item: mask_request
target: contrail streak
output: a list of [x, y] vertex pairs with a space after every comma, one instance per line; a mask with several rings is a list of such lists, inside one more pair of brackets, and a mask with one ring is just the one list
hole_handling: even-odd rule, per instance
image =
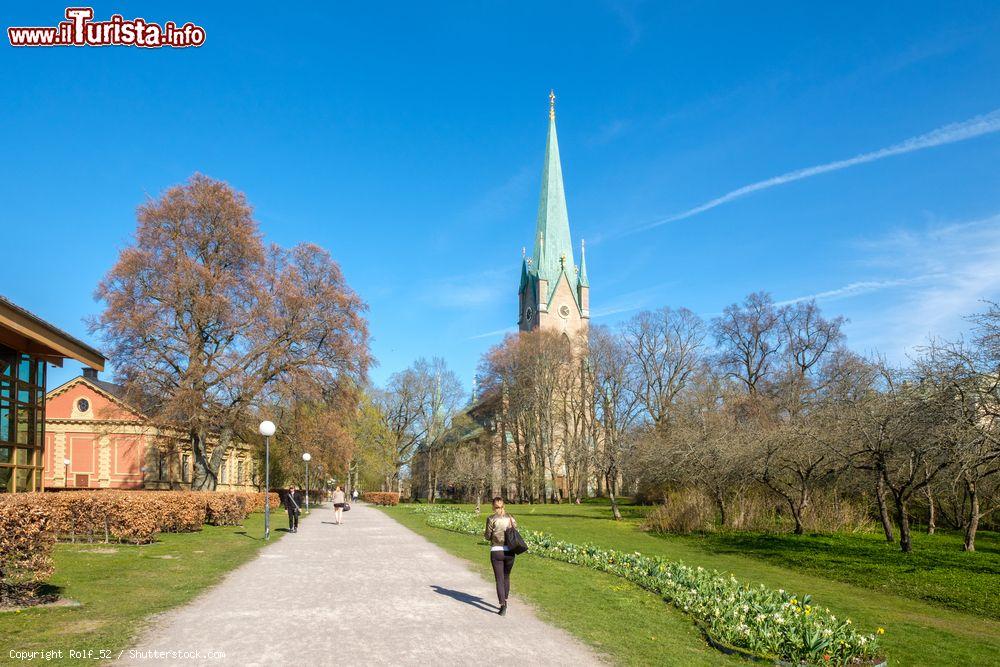
[[688, 210], [634, 229], [633, 232], [644, 231], [668, 223], [686, 219], [752, 193], [822, 174], [899, 155], [957, 142], [1000, 131], [1000, 108], [965, 121], [949, 124], [882, 149], [858, 155], [854, 157], [824, 164], [800, 169], [741, 187]]

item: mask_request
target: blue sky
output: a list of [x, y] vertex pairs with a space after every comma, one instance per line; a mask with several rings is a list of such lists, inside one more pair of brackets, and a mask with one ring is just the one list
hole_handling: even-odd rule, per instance
[[[227, 181], [248, 194], [267, 239], [285, 245], [308, 240], [329, 248], [370, 308], [376, 382], [421, 356], [443, 356], [469, 385], [480, 356], [516, 319], [520, 248], [532, 242], [551, 88], [556, 89], [561, 154], [574, 242], [586, 237], [595, 322], [611, 324], [645, 307], [686, 306], [708, 318], [753, 290], [768, 290], [780, 302], [817, 294], [827, 313], [846, 315], [851, 346], [899, 358], [930, 334], [955, 335], [984, 298], [1000, 298], [1000, 9], [996, 3], [787, 3], [768, 6], [706, 2], [682, 8], [654, 2], [506, 3], [325, 3], [317, 7], [268, 3], [95, 3], [98, 20], [113, 13], [204, 25], [208, 41], [199, 49], [84, 48], [0, 50], [0, 127], [3, 133], [0, 230], [30, 252], [7, 253], [2, 294], [91, 342], [81, 318], [99, 312], [92, 291], [134, 229], [136, 205], [198, 171]], [[33, 1], [4, 7], [3, 25], [55, 25], [66, 5]], [[78, 364], [51, 374], [50, 387], [78, 373]], [[704, 205], [744, 187], [764, 183], [703, 211]], [[792, 179], [776, 177], [819, 166]]]

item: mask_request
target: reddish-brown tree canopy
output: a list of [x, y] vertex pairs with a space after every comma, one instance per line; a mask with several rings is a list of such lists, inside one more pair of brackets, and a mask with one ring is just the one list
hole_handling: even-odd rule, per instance
[[[134, 243], [122, 251], [117, 262], [97, 288], [96, 295], [107, 307], [92, 326], [104, 339], [117, 372], [133, 391], [154, 399], [153, 417], [182, 429], [190, 435], [196, 463], [195, 486], [211, 486], [227, 439], [250, 415], [254, 407], [276, 398], [282, 385], [308, 383], [320, 386], [350, 386], [362, 380], [370, 362], [365, 305], [346, 283], [338, 265], [323, 248], [307, 243], [288, 250], [272, 245], [266, 248], [246, 197], [223, 182], [196, 173], [186, 184], [171, 187], [160, 198], [140, 205]], [[224, 446], [214, 448], [210, 462], [206, 456], [205, 439], [208, 433], [219, 433]]]

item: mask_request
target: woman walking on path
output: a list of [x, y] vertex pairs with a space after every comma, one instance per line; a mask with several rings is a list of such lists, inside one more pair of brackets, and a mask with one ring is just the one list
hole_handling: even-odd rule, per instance
[[514, 518], [506, 513], [503, 498], [495, 497], [492, 502], [493, 514], [487, 519], [484, 537], [490, 544], [490, 559], [496, 582], [496, 590], [500, 607], [498, 614], [504, 616], [507, 610], [507, 600], [510, 589], [510, 574], [514, 564], [515, 554], [506, 547], [505, 542], [506, 529], [517, 526]]
[[335, 520], [338, 525], [342, 523], [343, 511], [346, 501], [345, 494], [340, 485], [337, 485], [333, 493], [333, 500], [335, 511]]

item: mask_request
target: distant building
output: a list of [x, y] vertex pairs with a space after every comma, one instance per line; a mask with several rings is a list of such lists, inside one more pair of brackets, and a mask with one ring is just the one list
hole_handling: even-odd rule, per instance
[[96, 371], [103, 370], [106, 360], [100, 352], [5, 298], [0, 297], [0, 492], [28, 492], [42, 490], [44, 469], [45, 419], [46, 364], [61, 366], [65, 359], [73, 359]]
[[[46, 397], [45, 488], [190, 489], [194, 462], [190, 446], [183, 435], [153, 426], [140, 409], [128, 403], [122, 386], [99, 379], [97, 370], [85, 369], [83, 374], [50, 391]], [[255, 490], [254, 457], [247, 443], [236, 442], [229, 449], [220, 469], [217, 490]]]

